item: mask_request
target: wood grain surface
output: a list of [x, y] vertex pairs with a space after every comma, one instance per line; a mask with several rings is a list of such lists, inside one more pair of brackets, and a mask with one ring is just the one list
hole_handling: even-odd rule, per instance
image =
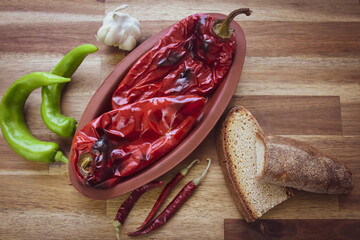
[[345, 219], [347, 220], [331, 219], [316, 219], [316, 220], [300, 219], [264, 220], [260, 220], [253, 223], [247, 223], [243, 220], [235, 220], [229, 219], [225, 221], [225, 229], [229, 229], [225, 233], [224, 240], [251, 239], [265, 240], [274, 239], [338, 239], [355, 240], [359, 238], [360, 232], [359, 220]]
[[[293, 224], [301, 229], [309, 229], [300, 236], [308, 237], [310, 230], [329, 231], [328, 220], [337, 232], [341, 226], [353, 226], [359, 235], [360, 203], [360, 8], [358, 0], [321, 0], [311, 1], [291, 0], [245, 0], [240, 2], [235, 0], [213, 1], [208, 0], [164, 1], [67, 0], [61, 1], [30, 0], [0, 1], [0, 98], [11, 83], [22, 76], [35, 71], [48, 71], [70, 50], [79, 44], [92, 43], [99, 47], [99, 51], [88, 56], [66, 86], [62, 98], [62, 112], [79, 120], [91, 97], [109, 73], [128, 53], [115, 48], [105, 46], [96, 41], [95, 35], [106, 13], [125, 2], [130, 6], [124, 11], [141, 20], [142, 42], [164, 28], [191, 14], [202, 12], [217, 12], [225, 14], [236, 8], [249, 7], [254, 11], [250, 17], [240, 16], [235, 19], [243, 28], [247, 41], [247, 52], [242, 76], [228, 109], [234, 105], [242, 105], [250, 110], [267, 132], [304, 141], [342, 160], [353, 172], [354, 189], [350, 194], [341, 196], [309, 193], [300, 191], [295, 191], [295, 197], [279, 205], [264, 215], [261, 221], [271, 220], [275, 224], [284, 223], [282, 233], [291, 233]], [[0, 239], [116, 239], [112, 222], [119, 206], [129, 194], [105, 201], [94, 201], [83, 196], [70, 185], [66, 165], [58, 163], [46, 164], [26, 161], [14, 153], [1, 135], [0, 140], [1, 165], [0, 170]], [[169, 181], [175, 173], [196, 158], [202, 159], [175, 188], [166, 201], [167, 204], [187, 182], [200, 175], [206, 165], [205, 158], [210, 157], [213, 163], [207, 176], [194, 194], [168, 223], [154, 232], [139, 239], [223, 239], [230, 235], [234, 239], [247, 239], [239, 227], [252, 227], [244, 223], [226, 187], [216, 154], [215, 131], [214, 130], [186, 160], [159, 179]], [[58, 142], [67, 156], [71, 145], [71, 138], [61, 138], [47, 129], [41, 119], [39, 112], [41, 100], [39, 88], [30, 95], [25, 107], [26, 122], [34, 136], [42, 140]], [[132, 239], [125, 234], [135, 230], [143, 221], [161, 190], [160, 188], [148, 192], [137, 202], [121, 230], [121, 239]], [[343, 239], [347, 239], [347, 235], [339, 235]], [[326, 238], [321, 234], [317, 239]]]

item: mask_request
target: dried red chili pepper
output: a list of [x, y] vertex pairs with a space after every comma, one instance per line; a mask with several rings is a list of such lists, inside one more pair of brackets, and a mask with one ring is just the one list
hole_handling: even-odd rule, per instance
[[148, 223], [153, 217], [156, 213], [160, 206], [163, 202], [172, 189], [175, 185], [177, 183], [187, 174], [189, 170], [195, 163], [199, 163], [201, 161], [197, 159], [193, 161], [188, 165], [188, 166], [177, 173], [167, 184], [164, 188], [159, 196], [150, 212], [147, 217], [143, 223], [138, 229], [140, 229], [147, 225]]
[[71, 163], [80, 181], [87, 185], [99, 188], [106, 188], [111, 187], [122, 179], [141, 170], [156, 161], [173, 148], [187, 135], [194, 125], [198, 118], [204, 106], [206, 100], [202, 97], [187, 95], [189, 96], [180, 96], [153, 98], [125, 105], [102, 115], [89, 123], [73, 137]]
[[248, 9], [239, 9], [234, 11], [224, 20], [218, 20], [211, 16], [204, 14], [197, 14], [189, 16], [172, 26], [165, 36], [163, 36], [157, 44], [140, 58], [130, 69], [114, 93], [112, 99], [112, 108], [115, 109], [122, 105], [153, 97], [193, 94], [200, 96], [205, 96], [210, 94], [219, 84], [227, 73], [231, 65], [236, 45], [236, 40], [230, 27], [230, 23], [236, 15], [243, 13], [250, 16], [251, 11]]
[[124, 224], [125, 221], [130, 212], [137, 201], [144, 193], [153, 188], [158, 187], [163, 185], [163, 181], [153, 181], [140, 187], [134, 190], [127, 199], [123, 202], [118, 211], [115, 217], [114, 222], [113, 224], [116, 230], [117, 239], [119, 239], [119, 230], [120, 226]]
[[148, 225], [144, 228], [134, 232], [127, 234], [130, 236], [136, 236], [146, 234], [158, 228], [166, 223], [175, 213], [186, 201], [192, 194], [196, 188], [199, 184], [201, 180], [208, 170], [210, 166], [211, 160], [207, 159], [209, 161], [207, 167], [200, 177], [197, 178], [191, 181], [186, 185], [183, 188], [167, 207]]

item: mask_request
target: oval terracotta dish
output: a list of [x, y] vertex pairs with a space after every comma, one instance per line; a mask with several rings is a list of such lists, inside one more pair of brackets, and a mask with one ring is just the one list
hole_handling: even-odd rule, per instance
[[[186, 158], [204, 139], [215, 125], [218, 120], [226, 108], [234, 93], [241, 75], [246, 51], [246, 42], [243, 30], [234, 20], [230, 26], [235, 30], [236, 40], [236, 49], [233, 62], [229, 72], [213, 94], [209, 98], [200, 121], [196, 125], [187, 137], [174, 149], [156, 162], [147, 168], [117, 184], [112, 188], [103, 190], [90, 187], [83, 185], [77, 178], [71, 164], [69, 164], [69, 175], [72, 185], [81, 193], [87, 197], [100, 200], [104, 200], [116, 197], [131, 191], [161, 176], [170, 170]], [[78, 125], [78, 130], [83, 128], [89, 122], [111, 109], [111, 97], [118, 85], [134, 62], [147, 51], [155, 45], [164, 34], [168, 31], [169, 27], [148, 39], [134, 50], [116, 66], [116, 67], [104, 81], [89, 102], [82, 116]], [[226, 15], [211, 13], [209, 15], [219, 19], [225, 19]]]

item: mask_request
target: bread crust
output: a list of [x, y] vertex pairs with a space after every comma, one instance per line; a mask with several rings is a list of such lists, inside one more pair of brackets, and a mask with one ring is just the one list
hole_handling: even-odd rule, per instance
[[[266, 165], [267, 161], [268, 151], [266, 144], [264, 135], [259, 133], [256, 133], [256, 139], [261, 142], [264, 148], [264, 166], [267, 166]], [[264, 167], [263, 166], [261, 173], [256, 172], [255, 175], [255, 179], [259, 180], [263, 175], [264, 177], [265, 171], [265, 167]]]
[[[257, 135], [264, 139], [264, 133], [254, 116], [249, 113], [245, 108], [238, 106], [231, 108], [227, 114], [222, 117], [218, 124], [217, 129], [217, 150], [218, 156], [223, 174], [228, 188], [229, 189], [233, 199], [237, 206], [240, 212], [243, 216], [247, 222], [252, 222], [259, 218], [251, 209], [251, 205], [250, 204], [242, 193], [240, 189], [239, 183], [235, 179], [235, 171], [230, 157], [228, 153], [227, 145], [225, 141], [226, 137], [226, 127], [230, 120], [231, 115], [238, 111], [240, 111], [247, 115], [251, 117], [252, 121], [256, 124], [258, 131]], [[288, 198], [292, 197], [293, 195], [292, 191], [286, 187], [286, 193]]]
[[283, 186], [292, 187], [301, 190], [318, 193], [339, 194], [347, 193], [351, 191], [353, 187], [351, 170], [334, 157], [326, 154], [318, 149], [303, 142], [283, 137], [270, 135], [265, 137], [265, 145], [267, 150], [264, 167], [261, 175], [257, 178], [263, 181]]

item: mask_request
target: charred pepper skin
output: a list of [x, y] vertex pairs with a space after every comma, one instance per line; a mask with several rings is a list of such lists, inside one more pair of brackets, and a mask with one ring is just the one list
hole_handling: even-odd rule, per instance
[[[172, 26], [166, 34], [159, 40], [157, 44], [138, 59], [131, 67], [114, 92], [111, 101], [112, 110], [92, 121], [76, 134], [73, 140], [71, 161], [78, 178], [83, 184], [97, 188], [111, 188], [123, 179], [149, 166], [175, 147], [182, 141], [202, 115], [202, 111], [209, 97], [225, 77], [231, 67], [236, 46], [236, 39], [235, 35], [230, 27], [230, 23], [236, 15], [241, 14], [251, 15], [251, 11], [247, 9], [241, 9], [233, 12], [223, 21], [206, 14], [195, 14], [185, 18]], [[167, 111], [167, 105], [158, 106], [144, 122], [144, 117], [153, 107], [143, 106], [145, 101], [151, 101], [155, 99], [181, 97], [190, 98], [202, 98], [202, 109], [198, 112], [192, 114], [187, 122], [183, 121], [177, 129], [172, 128], [166, 121], [174, 118], [174, 111]], [[101, 136], [99, 132], [105, 131], [115, 147], [105, 152], [92, 152], [91, 147]], [[126, 113], [125, 108], [138, 104], [130, 113]], [[114, 116], [127, 116], [126, 120]], [[160, 120], [168, 119], [160, 124]], [[85, 171], [79, 169], [80, 165]], [[219, 30], [218, 34], [215, 29]]]
[[74, 135], [72, 146], [71, 164], [79, 180], [85, 185], [103, 189], [112, 187], [120, 181], [133, 174], [149, 166], [175, 147], [190, 132], [204, 107], [206, 99], [202, 97], [187, 95], [189, 96], [178, 96], [153, 98], [125, 105], [103, 114], [86, 125]]
[[25, 103], [28, 97], [33, 90], [40, 87], [51, 84], [62, 84], [70, 81], [70, 78], [61, 77], [53, 74], [41, 72], [35, 72], [22, 77], [14, 82], [7, 90], [2, 99], [0, 106], [0, 124], [3, 135], [10, 147], [20, 156], [28, 160], [49, 163], [57, 161], [68, 163], [68, 159], [62, 153], [58, 144], [51, 142], [40, 141], [33, 136], [26, 125], [23, 112]]
[[205, 14], [194, 14], [183, 19], [171, 27], [169, 31], [165, 34], [157, 44], [136, 61], [122, 80], [115, 91], [112, 98], [112, 108], [115, 109], [122, 105], [149, 98], [155, 97], [185, 95], [191, 94], [201, 96], [209, 96], [225, 77], [231, 66], [236, 46], [235, 34], [225, 40], [216, 35], [212, 29], [213, 24], [217, 19]]
[[225, 77], [231, 66], [236, 46], [236, 39], [230, 24], [234, 17], [240, 14], [251, 15], [251, 10], [247, 8], [241, 8], [232, 12], [224, 19], [217, 19], [206, 14], [195, 14], [187, 17], [172, 26], [156, 45], [135, 62], [118, 86], [113, 95], [112, 100], [112, 108], [115, 109], [122, 105], [153, 97], [184, 95], [191, 94], [201, 96], [209, 96]]
[[[77, 123], [75, 119], [71, 117], [65, 116], [61, 114], [60, 103], [60, 99], [62, 91], [66, 83], [62, 83], [60, 84], [56, 84], [48, 85], [43, 87], [41, 93], [42, 97], [41, 110], [41, 116], [44, 122], [48, 129], [62, 137], [72, 137], [74, 134], [77, 127]], [[88, 54], [96, 52], [98, 49], [97, 47], [91, 44], [85, 44], [79, 46], [75, 48], [65, 55], [61, 61], [50, 71], [50, 73], [67, 78], [72, 76], [79, 66], [83, 61]]]

